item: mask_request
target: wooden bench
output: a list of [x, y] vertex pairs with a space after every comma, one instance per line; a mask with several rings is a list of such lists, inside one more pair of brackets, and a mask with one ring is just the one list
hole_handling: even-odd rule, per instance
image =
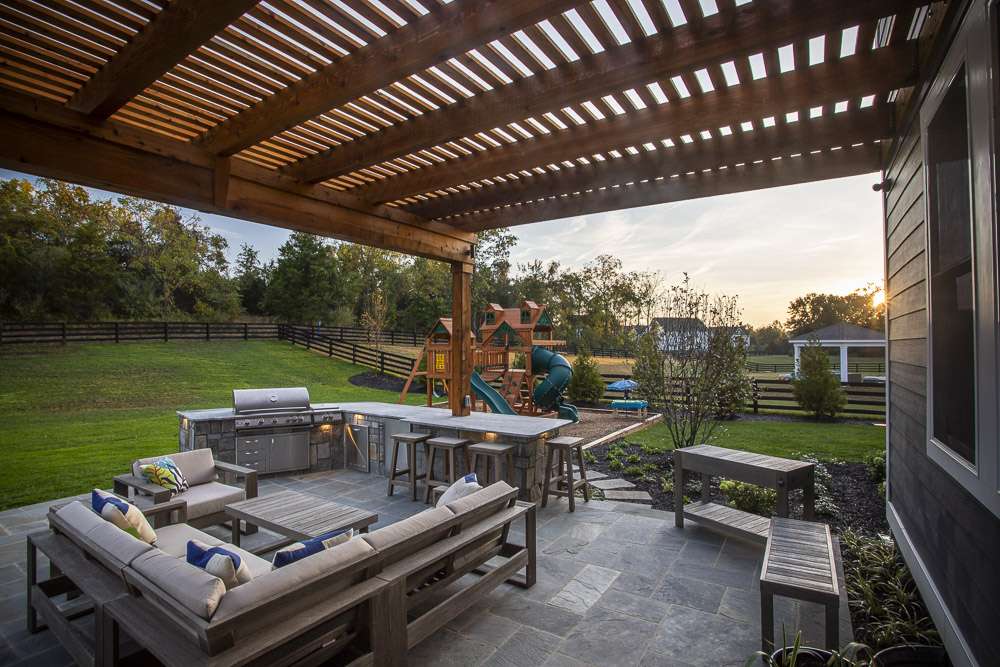
[[837, 649], [839, 642], [839, 615], [840, 595], [834, 545], [828, 525], [780, 517], [771, 519], [760, 582], [762, 637], [762, 651], [769, 652], [774, 650], [774, 615], [773, 595], [779, 595], [824, 604], [826, 612], [825, 617], [826, 649]]
[[[812, 463], [734, 450], [707, 444], [674, 450], [675, 524], [682, 528], [685, 517], [724, 534], [763, 545], [767, 539], [770, 519], [710, 501], [710, 479], [715, 475], [772, 488], [777, 491], [776, 515], [786, 518], [789, 513], [788, 490], [803, 489], [804, 518], [813, 519], [815, 496], [814, 485], [815, 471]], [[683, 504], [685, 473], [700, 473], [702, 480], [702, 498], [700, 502]]]

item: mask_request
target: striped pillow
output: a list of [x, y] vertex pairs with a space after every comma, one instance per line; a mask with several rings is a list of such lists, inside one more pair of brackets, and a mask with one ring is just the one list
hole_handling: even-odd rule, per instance
[[170, 457], [164, 457], [152, 463], [141, 465], [140, 471], [146, 480], [171, 491], [172, 495], [185, 491], [190, 488], [186, 479], [178, 467]]
[[354, 529], [341, 529], [332, 531], [316, 537], [296, 543], [275, 552], [272, 562], [272, 568], [280, 568], [319, 552], [350, 540], [354, 535]]
[[246, 564], [242, 559], [240, 555], [223, 547], [213, 547], [196, 540], [191, 540], [187, 542], [186, 559], [188, 563], [205, 570], [208, 573], [221, 579], [227, 590], [251, 580], [252, 576]]
[[142, 512], [139, 508], [114, 495], [98, 489], [93, 489], [91, 496], [92, 509], [106, 520], [140, 540], [152, 545], [156, 540], [155, 532]]

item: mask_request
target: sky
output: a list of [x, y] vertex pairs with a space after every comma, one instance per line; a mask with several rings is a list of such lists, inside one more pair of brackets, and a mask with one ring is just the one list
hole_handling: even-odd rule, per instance
[[[695, 285], [711, 293], [739, 296], [744, 321], [755, 326], [786, 319], [788, 302], [811, 291], [844, 294], [873, 282], [881, 285], [883, 273], [882, 198], [870, 188], [879, 178], [873, 174], [556, 220], [512, 228], [519, 240], [511, 256], [514, 264], [539, 259], [578, 268], [604, 252], [620, 257], [626, 270], [659, 271], [667, 284], [675, 284], [687, 271]], [[274, 258], [290, 232], [277, 228], [198, 212], [201, 222], [229, 240], [231, 258], [235, 258], [243, 242], [255, 245], [264, 261]], [[0, 178], [32, 177], [0, 169]], [[112, 197], [117, 195], [89, 189], [97, 197]]]

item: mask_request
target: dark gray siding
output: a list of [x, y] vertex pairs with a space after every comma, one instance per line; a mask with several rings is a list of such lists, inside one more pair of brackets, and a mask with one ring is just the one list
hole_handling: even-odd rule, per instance
[[911, 539], [911, 545], [923, 561], [940, 595], [977, 660], [983, 665], [996, 664], [1000, 657], [1000, 521], [926, 455], [926, 432], [927, 304], [922, 149], [917, 127], [901, 143], [901, 148], [885, 174], [894, 182], [886, 198], [888, 306], [888, 348], [890, 387], [889, 418], [889, 455], [890, 501]]

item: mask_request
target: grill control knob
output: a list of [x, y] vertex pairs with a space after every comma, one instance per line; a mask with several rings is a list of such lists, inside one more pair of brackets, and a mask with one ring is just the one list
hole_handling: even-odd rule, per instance
[[259, 419], [258, 422], [259, 425], [263, 425], [264, 421], [263, 419]]

